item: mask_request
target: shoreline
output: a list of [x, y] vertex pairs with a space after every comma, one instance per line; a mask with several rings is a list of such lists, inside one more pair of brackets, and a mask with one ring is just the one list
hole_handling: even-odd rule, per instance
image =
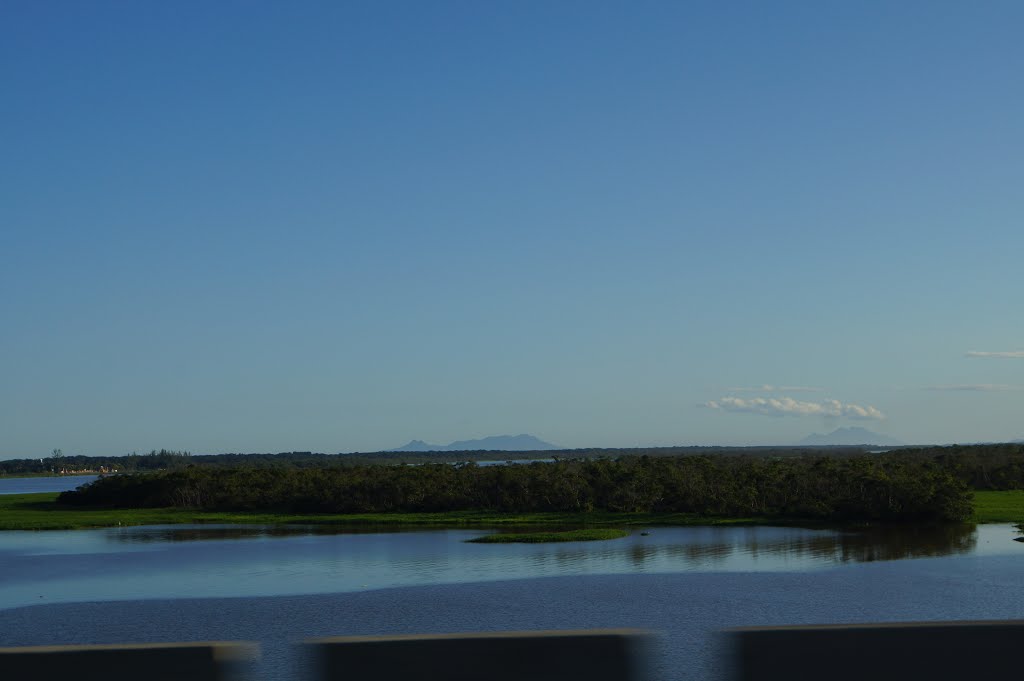
[[269, 512], [209, 511], [178, 508], [149, 508], [129, 509], [87, 508], [58, 505], [55, 501], [59, 493], [39, 493], [0, 495], [0, 532], [8, 530], [60, 530], [149, 525], [198, 524], [322, 525], [326, 526], [349, 525], [362, 527], [375, 526], [421, 528], [428, 527], [543, 527], [571, 529], [592, 527], [735, 525], [810, 525], [807, 521], [800, 521], [766, 517], [729, 518], [677, 513], [622, 513], [600, 512], [574, 513], [506, 513], [483, 511], [460, 511], [429, 513], [297, 514]]
[[[806, 519], [763, 516], [735, 518], [678, 513], [622, 513], [600, 512], [570, 513], [503, 513], [483, 511], [468, 511], [429, 513], [300, 514], [264, 512], [228, 512], [173, 508], [116, 509], [70, 507], [56, 504], [57, 493], [39, 493], [0, 495], [0, 531], [90, 529], [125, 526], [190, 524], [331, 525], [405, 527], [418, 530], [427, 527], [541, 527], [567, 529], [654, 526], [793, 526], [850, 529], [864, 528], [863, 524], [849, 525], [815, 522]], [[1024, 490], [975, 492], [973, 524], [1024, 523]]]

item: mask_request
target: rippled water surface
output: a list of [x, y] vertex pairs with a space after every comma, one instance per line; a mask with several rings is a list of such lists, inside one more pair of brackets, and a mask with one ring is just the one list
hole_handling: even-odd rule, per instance
[[311, 527], [225, 526], [200, 525], [135, 527], [51, 532], [7, 532], [0, 534], [0, 608], [50, 602], [97, 601], [158, 598], [263, 596], [344, 592], [391, 587], [577, 575], [665, 573], [702, 571], [727, 572], [805, 571], [848, 563], [920, 557], [1020, 554], [1024, 545], [1011, 541], [1018, 531], [1008, 525], [909, 528], [869, 533], [770, 527], [652, 528], [619, 540], [554, 544], [467, 544], [487, 530], [441, 530], [410, 532], [352, 532]]
[[571, 576], [458, 584], [439, 584], [345, 593], [296, 596], [125, 601], [49, 605], [0, 610], [0, 636], [5, 644], [150, 642], [185, 640], [249, 640], [261, 642], [263, 652], [256, 677], [271, 681], [298, 679], [294, 642], [331, 635], [636, 627], [658, 632], [658, 645], [649, 662], [655, 681], [724, 679], [720, 667], [721, 641], [716, 632], [734, 626], [916, 620], [1021, 618], [1024, 608], [1019, 556], [987, 556], [860, 563], [806, 572], [712, 572]]
[[635, 626], [662, 632], [659, 654], [653, 662], [657, 679], [707, 679], [715, 676], [715, 631], [730, 626], [759, 624], [1024, 617], [1024, 548], [1013, 525], [990, 525], [977, 527], [909, 528], [869, 533], [766, 527], [650, 528], [613, 541], [557, 544], [468, 544], [485, 530], [436, 530], [415, 532], [345, 531], [308, 527], [228, 526], [160, 526], [62, 532], [0, 532], [0, 645], [105, 642], [235, 639], [262, 641], [265, 652], [259, 674], [273, 681], [293, 678], [290, 641], [324, 635]]

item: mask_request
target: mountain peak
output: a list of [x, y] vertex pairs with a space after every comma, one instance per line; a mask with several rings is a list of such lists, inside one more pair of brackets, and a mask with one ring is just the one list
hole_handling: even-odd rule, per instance
[[804, 438], [796, 445], [801, 446], [833, 446], [842, 445], [853, 446], [858, 445], [881, 446], [900, 446], [904, 444], [892, 437], [874, 432], [863, 427], [855, 426], [853, 427], [840, 427], [826, 435], [815, 433]]
[[437, 445], [429, 444], [420, 440], [413, 440], [404, 446], [388, 451], [478, 451], [482, 450], [501, 451], [535, 451], [560, 449], [556, 446], [527, 433], [517, 435], [507, 435], [491, 436], [479, 439], [455, 441], [447, 445]]

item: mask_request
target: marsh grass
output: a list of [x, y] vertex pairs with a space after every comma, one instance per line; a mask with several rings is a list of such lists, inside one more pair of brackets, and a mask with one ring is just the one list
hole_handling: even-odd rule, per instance
[[59, 530], [122, 526], [177, 524], [300, 524], [326, 525], [434, 527], [498, 527], [543, 526], [576, 529], [580, 528], [664, 525], [748, 525], [778, 523], [778, 519], [760, 518], [724, 518], [675, 513], [499, 513], [483, 511], [460, 511], [433, 513], [302, 514], [263, 512], [216, 512], [176, 508], [129, 509], [87, 508], [57, 504], [57, 492], [12, 495], [0, 495], [0, 530]]
[[[483, 511], [465, 511], [437, 513], [297, 514], [262, 512], [213, 512], [179, 508], [127, 509], [84, 508], [56, 504], [57, 492], [11, 495], [0, 495], [0, 530], [59, 530], [122, 526], [173, 524], [290, 524], [414, 527], [519, 527], [540, 526], [571, 529], [620, 528], [634, 526], [760, 525], [807, 525], [798, 521], [765, 517], [728, 518], [679, 513], [498, 513]], [[974, 493], [974, 523], [1024, 523], [1024, 490], [1008, 491], [978, 491]]]
[[974, 491], [974, 511], [973, 522], [980, 523], [1024, 523], [1024, 490], [1010, 490], [1006, 491]]

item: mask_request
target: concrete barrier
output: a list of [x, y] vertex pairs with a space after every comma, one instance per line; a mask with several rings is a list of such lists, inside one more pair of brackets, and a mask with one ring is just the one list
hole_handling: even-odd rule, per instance
[[[906, 681], [915, 677], [932, 681], [960, 681], [966, 678], [1017, 678], [1019, 651], [1024, 643], [1024, 620], [1003, 621], [939, 622], [740, 628], [726, 631], [726, 660], [714, 677], [728, 681], [854, 681]], [[653, 637], [640, 630], [590, 630], [574, 631], [508, 632], [429, 635], [335, 637], [304, 642], [301, 646], [312, 664], [293, 678], [312, 675], [311, 681], [568, 681], [648, 681]], [[0, 648], [0, 681], [235, 681], [246, 678], [259, 650], [255, 644], [238, 642], [121, 645], [91, 645]]]
[[729, 675], [735, 681], [846, 681], [906, 681], [911, 678], [932, 681], [959, 681], [972, 678], [1015, 678], [1021, 673], [1020, 651], [1024, 646], [1024, 620], [1005, 621], [935, 622], [817, 626], [795, 626], [734, 629], [726, 632]]
[[590, 630], [582, 631], [509, 632], [433, 635], [336, 637], [305, 642], [316, 681], [565, 681], [573, 679], [592, 681], [648, 681], [647, 665], [650, 655], [650, 635], [637, 630]]
[[244, 677], [250, 663], [259, 655], [256, 644], [232, 642], [206, 642], [200, 643], [140, 644], [136, 645], [83, 645], [0, 648], [0, 679], [7, 681], [232, 681]]

